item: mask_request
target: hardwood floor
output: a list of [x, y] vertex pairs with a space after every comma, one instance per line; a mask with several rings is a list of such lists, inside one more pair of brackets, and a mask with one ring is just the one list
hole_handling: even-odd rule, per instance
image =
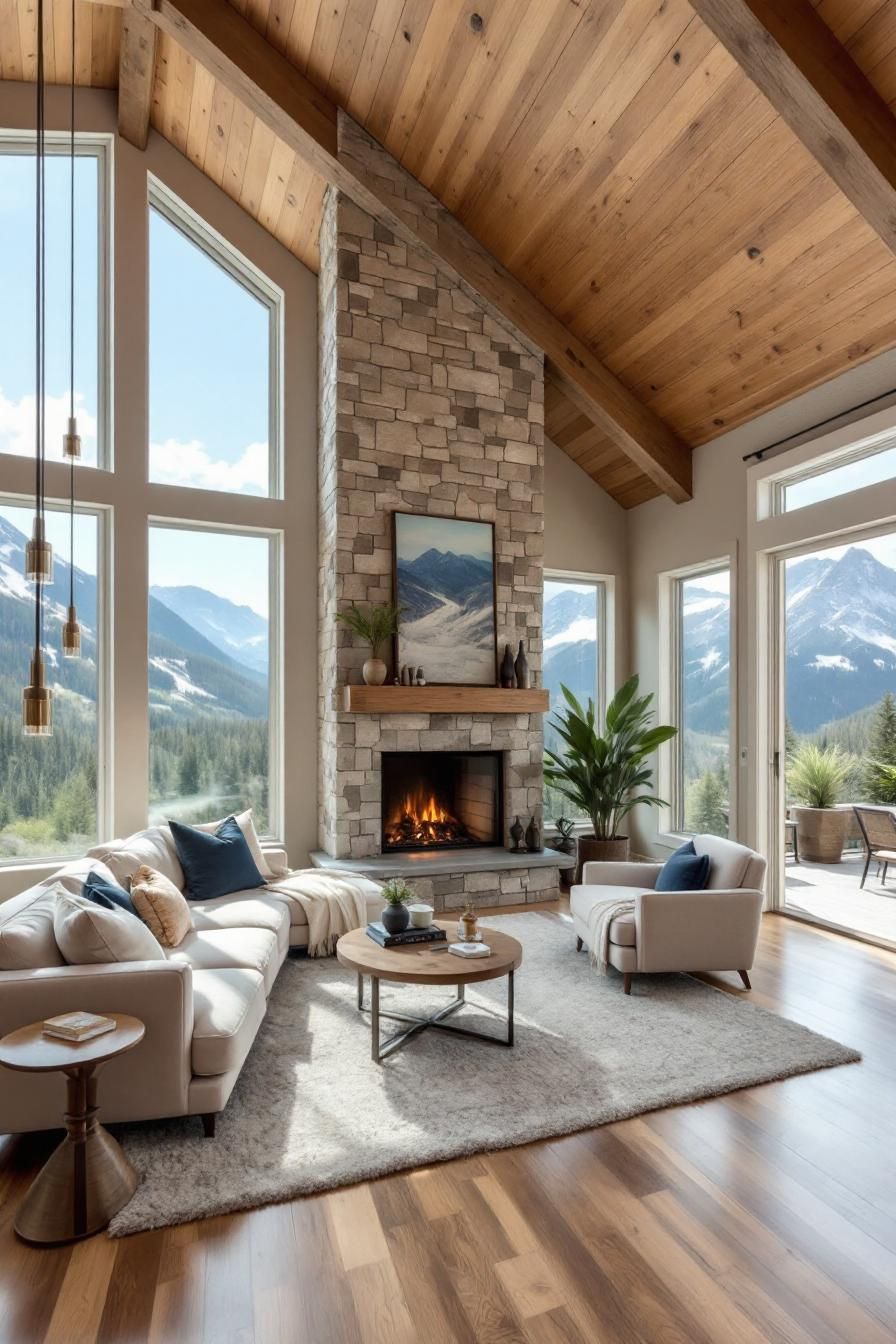
[[[779, 917], [767, 916], [750, 999], [862, 1049], [864, 1062], [656, 1113], [573, 1136], [429, 1168], [321, 1196], [111, 1242], [102, 1235], [73, 1248], [37, 1252], [16, 1241], [11, 1229], [14, 1210], [50, 1141], [34, 1137], [0, 1141], [0, 1336], [4, 1344], [131, 1344], [276, 1344], [744, 1344], [893, 1344], [896, 1314], [896, 956]], [[725, 977], [726, 988], [739, 993], [737, 977]]]

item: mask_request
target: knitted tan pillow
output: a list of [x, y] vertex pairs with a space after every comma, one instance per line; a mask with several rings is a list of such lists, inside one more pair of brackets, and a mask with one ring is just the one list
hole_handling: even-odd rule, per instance
[[192, 916], [186, 899], [170, 879], [147, 865], [141, 865], [131, 877], [130, 895], [138, 915], [163, 947], [177, 947], [193, 928]]

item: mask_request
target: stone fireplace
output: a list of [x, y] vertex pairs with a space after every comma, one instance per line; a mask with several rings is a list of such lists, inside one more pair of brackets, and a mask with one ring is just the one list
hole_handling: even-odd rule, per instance
[[[523, 642], [536, 683], [540, 683], [542, 655], [544, 375], [542, 357], [521, 334], [498, 322], [456, 277], [331, 187], [326, 198], [320, 237], [320, 581], [319, 764], [320, 850], [314, 859], [383, 876], [384, 862], [409, 864], [416, 856], [445, 877], [420, 890], [440, 907], [461, 904], [466, 894], [503, 904], [558, 894], [557, 855], [508, 856], [508, 831], [515, 818], [542, 826], [543, 729], [541, 712], [479, 712], [476, 687], [456, 687], [452, 712], [350, 712], [340, 688], [360, 683], [365, 652], [335, 618], [348, 603], [382, 603], [392, 599], [392, 512], [405, 511], [495, 523], [496, 619], [499, 650]], [[430, 763], [443, 754], [441, 781], [455, 787], [457, 763], [466, 758], [469, 792], [480, 786], [468, 762], [500, 761], [488, 817], [475, 817], [456, 792], [445, 811], [473, 837], [457, 843], [449, 823], [421, 819], [431, 799], [422, 796], [397, 813], [383, 789], [397, 763], [414, 755]], [[429, 236], [441, 206], [355, 126], [339, 151], [387, 182], [404, 216], [417, 215], [420, 236]], [[451, 870], [455, 850], [462, 851], [464, 878]], [[438, 668], [427, 668], [428, 680], [438, 682]]]

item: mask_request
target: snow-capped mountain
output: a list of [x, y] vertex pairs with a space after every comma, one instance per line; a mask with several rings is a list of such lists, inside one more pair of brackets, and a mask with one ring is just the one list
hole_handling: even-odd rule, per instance
[[851, 547], [838, 559], [813, 557], [788, 564], [786, 582], [787, 622], [787, 712], [793, 728], [799, 732], [811, 731], [826, 722], [839, 719], [878, 702], [885, 692], [896, 690], [896, 571], [881, 563], [864, 547]]
[[[262, 718], [268, 711], [264, 672], [255, 664], [230, 655], [168, 605], [151, 595], [149, 599], [149, 678], [151, 707], [181, 718], [209, 710]], [[0, 710], [18, 714], [21, 688], [27, 677], [33, 626], [33, 586], [24, 579], [25, 535], [0, 515]], [[74, 567], [74, 592], [82, 634], [82, 659], [63, 661], [59, 653], [61, 623], [65, 619], [69, 588], [70, 566], [56, 553], [53, 583], [47, 588], [44, 644], [49, 680], [73, 696], [92, 702], [95, 696], [95, 642], [97, 599], [96, 577]], [[214, 611], [219, 621], [226, 619], [225, 607], [232, 607], [238, 629], [244, 610], [200, 589], [194, 589], [197, 611]]]
[[185, 621], [217, 648], [241, 664], [263, 673], [267, 673], [268, 659], [268, 622], [248, 606], [239, 605], [199, 587], [191, 586], [164, 587], [156, 585], [150, 589], [151, 595]]
[[[562, 702], [561, 685], [568, 687], [584, 706], [595, 693], [596, 676], [595, 623], [595, 595], [593, 591], [571, 588], [562, 590], [547, 598], [544, 605], [543, 620], [544, 624], [543, 683], [551, 694], [551, 702], [556, 705]], [[546, 740], [550, 747], [558, 746], [549, 716], [545, 723]]]

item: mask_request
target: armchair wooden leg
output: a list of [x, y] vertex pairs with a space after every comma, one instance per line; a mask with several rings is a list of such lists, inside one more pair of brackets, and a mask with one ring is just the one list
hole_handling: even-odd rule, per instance
[[751, 983], [749, 975], [747, 971], [742, 969], [738, 972], [746, 990], [751, 990]]
[[217, 1113], [203, 1113], [200, 1117], [202, 1122], [204, 1138], [214, 1138], [216, 1129], [216, 1117]]
[[626, 995], [631, 995], [632, 973], [624, 972], [623, 975], [623, 990]]
[[579, 952], [583, 949], [583, 939], [577, 936], [576, 941], [576, 951]]

